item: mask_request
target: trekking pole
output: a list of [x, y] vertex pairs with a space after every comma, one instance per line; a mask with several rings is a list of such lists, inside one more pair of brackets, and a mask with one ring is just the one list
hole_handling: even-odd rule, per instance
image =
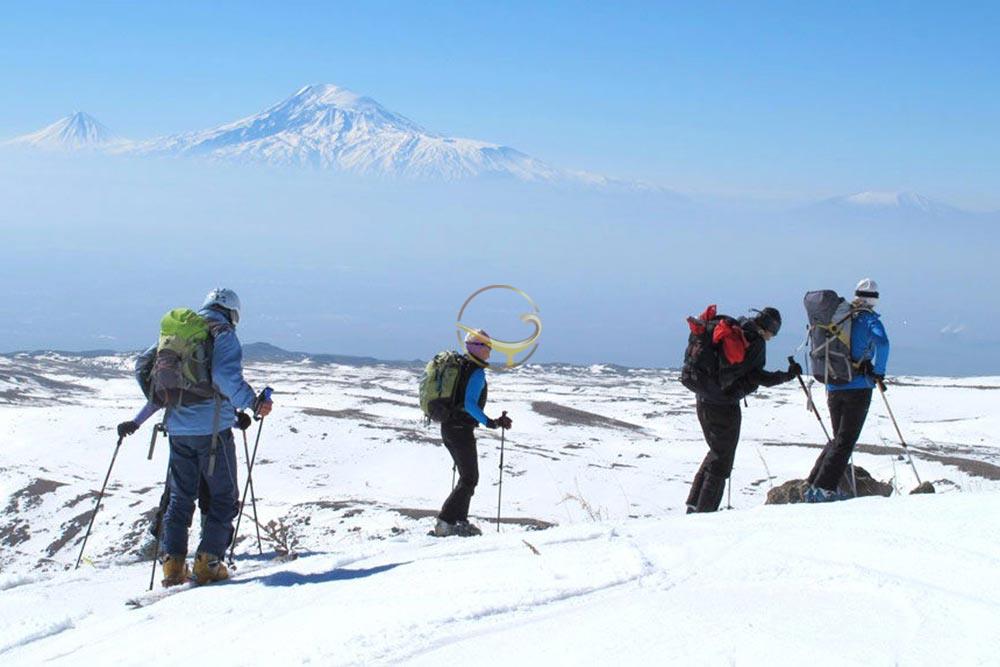
[[253, 512], [253, 516], [255, 524], [259, 555], [263, 554], [261, 542], [260, 529], [256, 505], [255, 493], [251, 477], [250, 458], [246, 431], [243, 429], [243, 434], [245, 457], [247, 463], [249, 488]]
[[[155, 576], [160, 553], [164, 524], [166, 520], [166, 509], [161, 515], [157, 528], [156, 537], [156, 546], [152, 561], [150, 582], [148, 590], [152, 591], [154, 586]], [[170, 469], [168, 464], [168, 468], [165, 480], [165, 484], [169, 491], [170, 477]], [[169, 500], [168, 505], [169, 508]]]
[[[261, 435], [264, 418], [255, 410], [253, 418], [259, 422], [258, 430], [253, 451], [248, 462], [248, 478], [243, 491], [238, 518], [233, 534], [228, 561], [229, 565], [235, 569], [234, 562], [234, 558], [235, 546], [238, 535], [238, 531], [241, 521], [246, 498], [252, 479], [252, 471]], [[270, 400], [270, 397], [273, 390], [269, 387], [265, 387], [261, 394], [262, 403]]]
[[918, 474], [907, 444], [901, 432], [885, 394], [885, 390], [883, 382], [877, 380], [876, 383], [888, 413], [896, 431], [903, 449], [906, 453], [907, 458], [916, 478], [919, 486], [922, 482]]
[[111, 472], [121, 445], [123, 441], [123, 437], [119, 437], [105, 478], [103, 483], [83, 541], [74, 569], [78, 569], [83, 555], [86, 544], [90, 534], [106, 488], [110, 477]]
[[[500, 532], [501, 507], [502, 489], [503, 469], [505, 442], [505, 433], [506, 429], [502, 425], [501, 430], [501, 447], [499, 469], [498, 501], [497, 520], [497, 532]], [[502, 414], [502, 418], [506, 418], [507, 412], [503, 410]]]
[[[800, 373], [796, 375], [796, 376], [802, 389], [807, 397], [807, 410], [813, 413], [816, 417], [820, 424], [828, 443], [831, 442], [831, 438], [821, 417], [814, 403], [811, 392], [806, 385]], [[790, 364], [794, 363], [794, 357], [789, 355], [788, 360]]]

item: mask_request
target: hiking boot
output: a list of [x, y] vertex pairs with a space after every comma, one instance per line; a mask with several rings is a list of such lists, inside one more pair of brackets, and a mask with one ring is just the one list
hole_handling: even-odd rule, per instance
[[457, 534], [463, 536], [478, 536], [482, 534], [482, 531], [476, 526], [470, 523], [466, 520], [460, 520], [456, 522]]
[[185, 554], [175, 554], [166, 556], [162, 563], [162, 568], [164, 577], [161, 583], [165, 587], [169, 587], [185, 583], [190, 579], [191, 573], [187, 565]]
[[194, 575], [196, 582], [200, 585], [228, 579], [229, 575], [228, 570], [220, 558], [208, 553], [198, 552], [194, 564]]
[[841, 499], [836, 492], [824, 489], [814, 486], [810, 486], [807, 490], [805, 496], [805, 503], [819, 503], [835, 501]]
[[452, 524], [438, 518], [433, 531], [434, 536], [441, 537], [451, 536], [457, 534], [456, 530], [457, 528], [456, 524]]

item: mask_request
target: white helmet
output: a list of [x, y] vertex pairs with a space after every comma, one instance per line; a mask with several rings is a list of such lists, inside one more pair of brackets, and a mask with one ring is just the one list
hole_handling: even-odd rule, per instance
[[865, 278], [858, 282], [855, 293], [857, 300], [869, 307], [873, 308], [877, 305], [879, 298], [879, 290], [877, 282], [869, 278]]
[[234, 325], [239, 322], [240, 316], [241, 303], [239, 297], [233, 290], [226, 288], [216, 288], [209, 292], [204, 301], [201, 308], [206, 308], [215, 306], [220, 307], [229, 311], [230, 319]]

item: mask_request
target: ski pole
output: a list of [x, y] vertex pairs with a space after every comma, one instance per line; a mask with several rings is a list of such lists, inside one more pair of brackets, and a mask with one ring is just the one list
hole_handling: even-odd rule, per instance
[[455, 487], [456, 483], [456, 480], [457, 464], [453, 464], [453, 475], [451, 488], [453, 492]]
[[246, 431], [243, 429], [243, 438], [244, 442], [245, 458], [248, 468], [248, 477], [250, 494], [256, 531], [259, 555], [263, 553], [262, 549], [259, 523], [256, 505], [255, 493], [250, 472], [251, 472], [249, 451]]
[[[252, 471], [262, 431], [264, 417], [255, 409], [253, 418], [259, 422], [258, 430], [253, 451], [250, 457], [248, 465], [248, 478], [244, 488], [240, 505], [240, 510], [235, 528], [233, 532], [232, 541], [228, 561], [229, 565], [235, 569], [234, 564], [234, 558], [235, 546], [238, 535], [238, 531], [241, 521], [246, 498], [252, 478]], [[269, 401], [273, 390], [269, 387], [265, 387], [265, 389], [261, 392], [259, 404]]]
[[[166, 510], [161, 515], [157, 528], [156, 541], [156, 546], [152, 561], [150, 581], [148, 590], [151, 591], [153, 590], [157, 565], [159, 560], [164, 525], [166, 518]], [[170, 469], [169, 463], [164, 485], [169, 488], [170, 480]], [[169, 508], [169, 500], [168, 505]]]
[[902, 434], [886, 397], [884, 385], [882, 381], [876, 379], [876, 383], [888, 413], [896, 431], [903, 449], [906, 453], [907, 458], [917, 480], [918, 485], [922, 483], [919, 474], [918, 474], [907, 444]]
[[[505, 442], [505, 434], [506, 428], [501, 425], [501, 447], [499, 469], [498, 501], [497, 520], [497, 532], [500, 532], [501, 507], [502, 489], [503, 469]], [[506, 420], [507, 411], [502, 411], [502, 419]]]
[[119, 437], [105, 478], [103, 483], [83, 541], [74, 569], [78, 569], [83, 555], [86, 544], [90, 534], [106, 488], [110, 477], [111, 472], [121, 445], [123, 441], [123, 437]]

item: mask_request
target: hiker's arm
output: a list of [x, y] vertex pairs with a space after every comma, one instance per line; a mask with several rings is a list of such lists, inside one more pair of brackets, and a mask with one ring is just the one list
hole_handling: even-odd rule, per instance
[[251, 408], [256, 397], [253, 390], [243, 377], [242, 372], [242, 348], [234, 331], [230, 329], [218, 333], [215, 337], [212, 358], [212, 381], [217, 388], [230, 402], [237, 409]]
[[464, 408], [466, 412], [482, 425], [488, 425], [489, 420], [483, 411], [479, 406], [479, 400], [486, 383], [484, 370], [478, 367], [471, 375], [467, 384], [464, 401]]
[[880, 319], [873, 317], [869, 323], [869, 331], [872, 343], [875, 347], [874, 362], [874, 374], [881, 376], [885, 376], [890, 349], [890, 343], [883, 324]]
[[750, 382], [757, 385], [767, 387], [772, 387], [783, 383], [795, 376], [786, 371], [767, 371], [763, 369], [766, 362], [766, 354], [762, 345], [759, 351], [753, 359], [748, 360], [751, 369], [747, 376]]
[[147, 419], [158, 411], [162, 407], [149, 400], [133, 419], [137, 426], [141, 426]]
[[794, 376], [785, 371], [768, 371], [760, 369], [753, 372], [749, 375], [749, 379], [754, 383], [766, 387], [772, 387], [786, 382]]

